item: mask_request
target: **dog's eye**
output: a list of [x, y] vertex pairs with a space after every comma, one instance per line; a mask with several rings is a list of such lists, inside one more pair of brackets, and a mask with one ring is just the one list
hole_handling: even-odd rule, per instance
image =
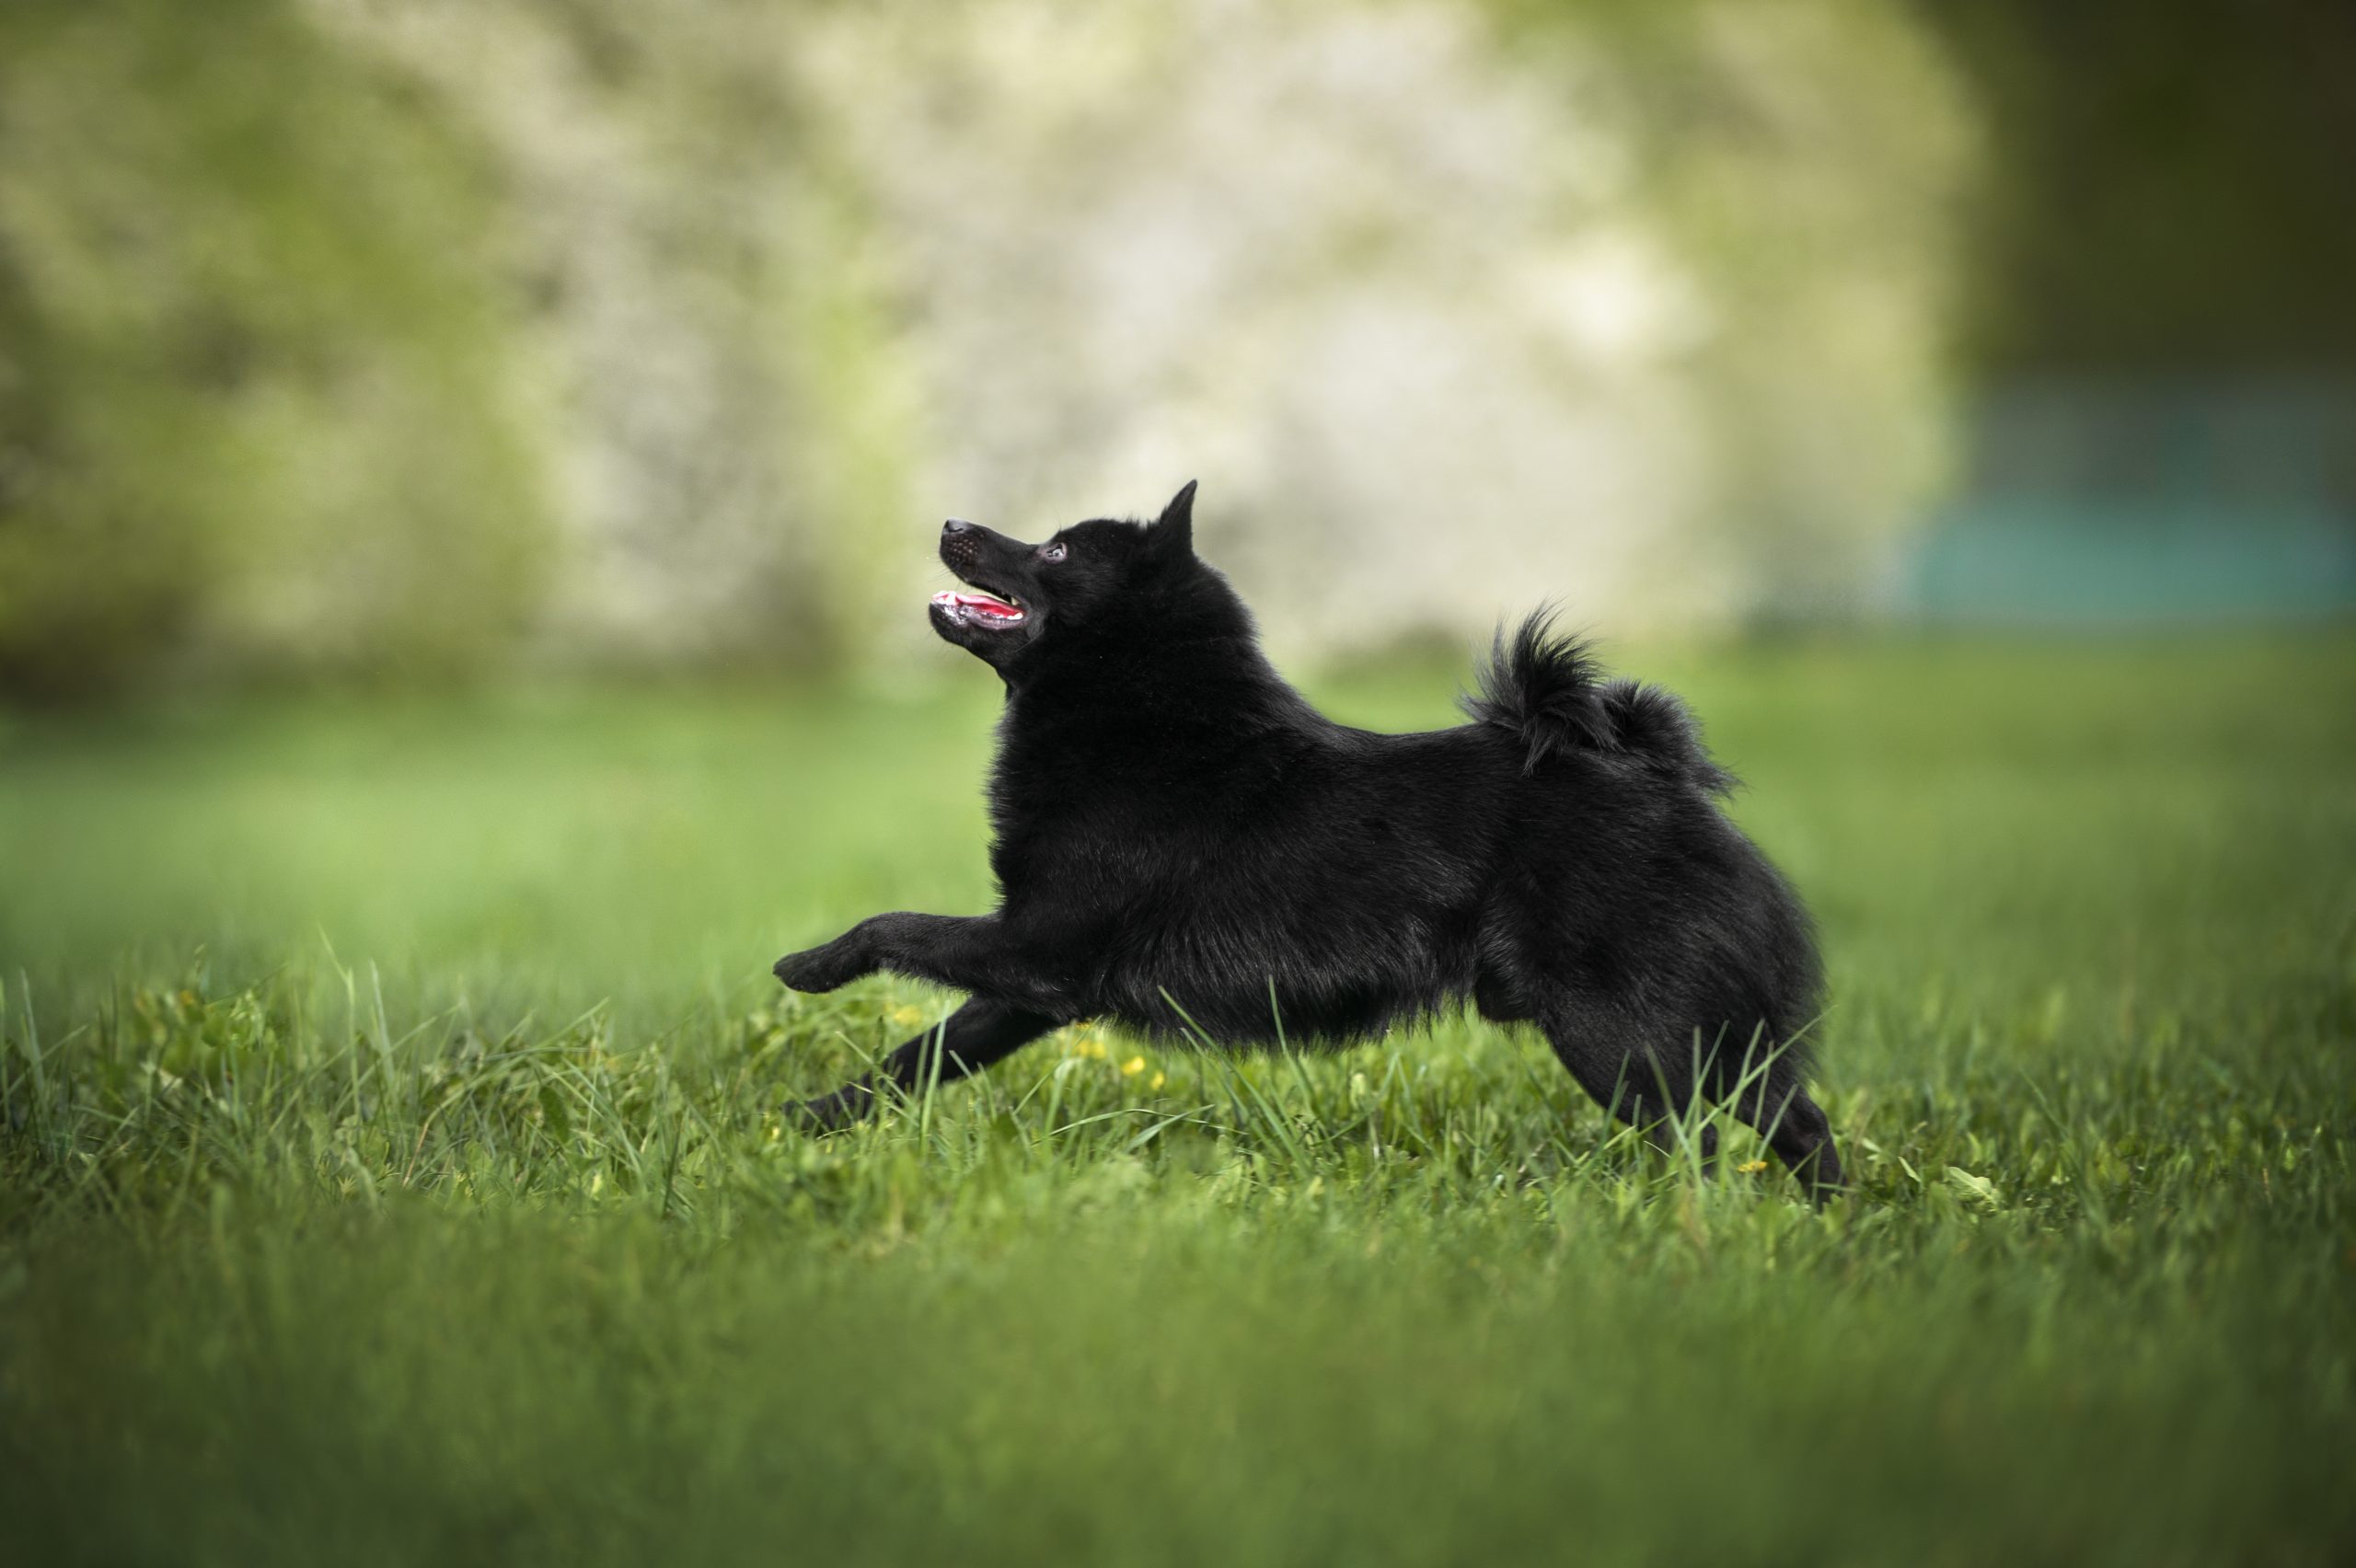
[[1043, 559], [1049, 562], [1057, 562], [1064, 559], [1068, 552], [1066, 545], [1060, 542], [1047, 544], [1041, 552]]

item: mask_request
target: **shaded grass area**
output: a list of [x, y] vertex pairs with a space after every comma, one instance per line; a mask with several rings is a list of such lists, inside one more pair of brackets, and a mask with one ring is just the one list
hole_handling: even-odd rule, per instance
[[[350, 709], [292, 700], [1, 733], [0, 1507], [50, 1561], [1301, 1561], [2331, 1562], [2356, 1546], [2356, 641], [2336, 635], [2185, 645], [1798, 647], [1631, 661], [1685, 687], [1750, 789], [1738, 809], [1819, 909], [1834, 973], [1823, 1096], [1859, 1191], [1819, 1216], [1734, 1126], [1717, 1181], [1648, 1155], [1582, 1101], [1537, 1042], [1461, 1020], [1321, 1060], [1203, 1061], [1083, 1028], [823, 1144], [784, 1129], [773, 1113], [941, 1015], [948, 997], [885, 980], [818, 1000], [776, 995], [766, 962], [877, 907], [980, 908], [987, 693], [564, 692]], [[1341, 717], [1386, 728], [1444, 723], [1454, 672], [1402, 666], [1320, 688]]]

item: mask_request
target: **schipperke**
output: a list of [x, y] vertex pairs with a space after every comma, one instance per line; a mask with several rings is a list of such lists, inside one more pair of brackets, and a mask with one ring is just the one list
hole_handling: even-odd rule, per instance
[[1398, 736], [1347, 728], [1323, 718], [1265, 661], [1241, 598], [1193, 549], [1190, 482], [1152, 524], [1091, 519], [1032, 545], [958, 519], [944, 524], [939, 555], [969, 590], [933, 595], [933, 629], [993, 666], [1007, 689], [990, 796], [999, 908], [979, 917], [885, 913], [774, 966], [789, 987], [822, 993], [882, 969], [970, 993], [942, 1029], [899, 1046], [872, 1077], [795, 1108], [806, 1125], [835, 1128], [872, 1109], [880, 1078], [902, 1088], [978, 1071], [1063, 1023], [1100, 1016], [1155, 1036], [1199, 1038], [1225, 1046], [1348, 1042], [1470, 999], [1492, 1021], [1535, 1021], [1577, 1083], [1624, 1120], [1651, 1132], [1700, 1094], [1728, 1102], [1819, 1198], [1844, 1180], [1824, 1114], [1805, 1092], [1801, 1032], [1816, 1015], [1821, 975], [1807, 913], [1779, 873], [1715, 803], [1730, 786], [1674, 697], [1625, 680], [1605, 682], [1581, 645], [1535, 614], [1497, 648], [1459, 728]]

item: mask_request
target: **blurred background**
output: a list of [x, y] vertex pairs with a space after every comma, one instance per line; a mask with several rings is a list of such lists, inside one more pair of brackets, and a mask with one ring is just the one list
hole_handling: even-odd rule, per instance
[[2128, 626], [2346, 615], [2356, 581], [2356, 12], [2318, 0], [2217, 6], [1923, 0], [1470, 0], [684, 4], [684, 0], [17, 0], [0, 12], [0, 699], [28, 707], [291, 678], [399, 684], [547, 671], [947, 671], [922, 617], [937, 519], [966, 514], [1029, 537], [1085, 515], [1149, 513], [1182, 480], [1201, 479], [1204, 552], [1239, 580], [1283, 659], [1319, 661], [1438, 636], [1458, 646], [1543, 595], [1608, 635], [1735, 633], [1800, 625]]

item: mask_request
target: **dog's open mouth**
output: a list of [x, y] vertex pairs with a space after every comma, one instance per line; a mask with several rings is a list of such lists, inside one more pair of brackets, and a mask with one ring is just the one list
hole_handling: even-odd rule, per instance
[[965, 624], [993, 628], [1007, 628], [1021, 624], [1026, 617], [1026, 612], [1018, 602], [984, 592], [944, 591], [932, 595], [931, 605], [953, 618]]

